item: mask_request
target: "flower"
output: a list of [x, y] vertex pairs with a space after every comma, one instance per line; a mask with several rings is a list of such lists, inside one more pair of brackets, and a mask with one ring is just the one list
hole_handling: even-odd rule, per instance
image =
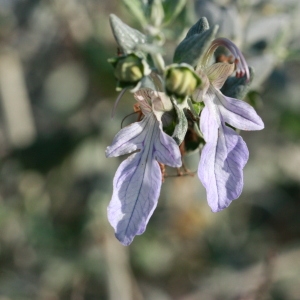
[[172, 109], [172, 104], [170, 100], [164, 93], [158, 92], [148, 89], [141, 89], [133, 95], [138, 102], [144, 115], [143, 120], [132, 124], [122, 129], [115, 137], [111, 146], [107, 147], [106, 152], [106, 157], [114, 157], [130, 153], [132, 154], [124, 161], [121, 164], [117, 170], [113, 182], [113, 194], [108, 209], [108, 218], [115, 231], [116, 236], [123, 245], [129, 245], [135, 236], [143, 233], [150, 218], [157, 204], [162, 182], [162, 175], [158, 162], [174, 167], [180, 167], [182, 163], [180, 151], [178, 146], [172, 137], [163, 132], [161, 118], [164, 112]]
[[[192, 98], [196, 101], [204, 101], [205, 106], [201, 113], [200, 124], [200, 128], [203, 134], [206, 144], [202, 151], [198, 171], [198, 175], [206, 190], [208, 203], [214, 213], [228, 207], [231, 202], [240, 196], [243, 186], [243, 169], [249, 157], [249, 153], [246, 144], [236, 131], [229, 127], [228, 124], [235, 128], [243, 130], [260, 130], [264, 128], [263, 122], [252, 107], [244, 101], [228, 97], [222, 94], [220, 90], [226, 80], [233, 72], [236, 64], [236, 77], [246, 76], [249, 81], [249, 72], [247, 64], [242, 54], [234, 44], [225, 38], [214, 40], [198, 66], [196, 71], [203, 80], [203, 89], [197, 89]], [[209, 60], [216, 48], [221, 45], [227, 47], [233, 55], [235, 60], [235, 64], [222, 63], [218, 63], [208, 66]]]

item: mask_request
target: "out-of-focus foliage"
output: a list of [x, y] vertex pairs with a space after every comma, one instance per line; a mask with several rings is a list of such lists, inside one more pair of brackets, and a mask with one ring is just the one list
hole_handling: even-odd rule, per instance
[[[245, 172], [245, 187], [243, 196], [224, 211], [213, 215], [207, 207], [204, 190], [196, 177], [173, 177], [176, 171], [168, 169], [158, 208], [143, 236], [137, 237], [130, 247], [122, 247], [116, 240], [106, 218], [106, 209], [112, 190], [112, 180], [119, 159], [106, 160], [104, 153], [123, 118], [132, 112], [133, 98], [128, 94], [121, 100], [114, 122], [109, 119], [115, 98], [113, 70], [106, 58], [115, 56], [117, 50], [109, 26], [108, 13], [118, 14], [130, 25], [135, 26], [139, 24], [119, 1], [35, 0], [0, 0], [0, 199], [0, 300], [82, 300], [105, 299], [118, 300], [145, 299], [156, 300], [179, 299], [183, 300], [202, 299], [300, 299], [300, 243], [300, 123], [299, 0], [203, 1], [188, 1], [187, 6], [170, 25], [165, 27], [163, 34], [169, 38], [181, 40], [189, 26], [202, 16], [206, 16], [211, 24], [218, 23], [220, 27], [219, 35], [233, 39], [240, 45], [256, 76], [247, 99], [258, 106], [267, 128], [254, 135], [247, 133], [243, 136], [249, 142], [251, 157]], [[192, 171], [196, 170], [197, 153], [186, 158], [186, 164]], [[172, 61], [171, 53], [166, 52], [166, 60]], [[124, 122], [123, 127], [131, 122], [130, 116]], [[164, 7], [168, 7], [170, 1], [165, 1]]]

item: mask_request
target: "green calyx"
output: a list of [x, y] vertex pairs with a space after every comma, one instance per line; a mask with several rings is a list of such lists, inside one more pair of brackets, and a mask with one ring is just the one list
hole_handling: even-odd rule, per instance
[[144, 67], [141, 59], [135, 55], [133, 54], [131, 55], [130, 55], [118, 58], [115, 64], [115, 67], [114, 74], [117, 80], [121, 82], [134, 83], [138, 82], [144, 75]]
[[165, 85], [166, 91], [168, 95], [173, 95], [179, 98], [184, 98], [184, 97], [192, 95], [196, 88], [201, 84], [201, 80], [198, 76], [190, 66], [185, 64], [169, 66], [165, 73]]
[[142, 80], [146, 78], [151, 72], [151, 70], [149, 66], [145, 60], [139, 56], [133, 53], [130, 54], [110, 59], [108, 61], [113, 65], [115, 78], [117, 79], [117, 86], [115, 90], [120, 91], [125, 88], [133, 88], [133, 89], [137, 88]]

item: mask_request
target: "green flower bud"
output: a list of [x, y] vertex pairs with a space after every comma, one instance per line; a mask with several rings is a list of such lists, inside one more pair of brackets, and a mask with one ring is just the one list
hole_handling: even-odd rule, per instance
[[123, 57], [118, 60], [115, 67], [114, 74], [117, 79], [118, 80], [122, 82], [134, 83], [140, 80], [143, 76], [143, 70], [144, 68], [140, 58], [134, 55], [128, 55], [130, 56]]
[[114, 67], [114, 74], [118, 82], [117, 86], [117, 90], [120, 90], [126, 87], [132, 87], [136, 86], [143, 77], [149, 75], [151, 71], [146, 61], [135, 54], [131, 54], [115, 58], [109, 59], [109, 61]]
[[165, 76], [165, 85], [166, 91], [168, 95], [173, 95], [179, 98], [184, 98], [188, 96], [192, 95], [196, 88], [201, 84], [201, 80], [199, 77], [189, 65], [185, 64], [181, 64], [179, 65], [173, 65], [169, 67], [166, 71]]

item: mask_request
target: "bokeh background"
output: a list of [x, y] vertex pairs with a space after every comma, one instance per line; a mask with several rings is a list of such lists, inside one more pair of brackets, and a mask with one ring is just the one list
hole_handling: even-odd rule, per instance
[[[250, 158], [245, 170], [245, 184], [242, 196], [225, 210], [215, 214], [211, 212], [206, 202], [204, 189], [196, 176], [168, 177], [163, 185], [159, 204], [144, 234], [137, 237], [129, 247], [120, 246], [107, 220], [106, 211], [112, 192], [112, 180], [118, 165], [123, 158], [106, 159], [104, 152], [121, 126], [122, 119], [133, 111], [134, 100], [129, 92], [120, 102], [114, 120], [109, 117], [117, 95], [112, 67], [107, 63], [107, 58], [116, 56], [116, 47], [108, 22], [108, 13], [114, 13], [131, 26], [142, 29], [120, 0], [0, 0], [0, 268], [0, 300], [172, 300], [232, 300], [280, 299], [300, 300], [300, 28], [299, 0], [251, 0], [187, 1], [187, 6], [170, 26], [163, 30], [167, 40], [165, 58], [170, 64], [175, 46], [198, 17], [206, 16], [211, 24], [216, 23], [220, 25], [219, 35], [229, 38], [241, 47], [249, 64], [254, 67], [256, 76], [246, 100], [253, 104], [267, 125], [263, 131], [242, 133], [250, 151]], [[193, 172], [198, 168], [199, 152], [185, 158], [186, 163]], [[175, 170], [168, 170], [168, 175], [176, 174]]]

